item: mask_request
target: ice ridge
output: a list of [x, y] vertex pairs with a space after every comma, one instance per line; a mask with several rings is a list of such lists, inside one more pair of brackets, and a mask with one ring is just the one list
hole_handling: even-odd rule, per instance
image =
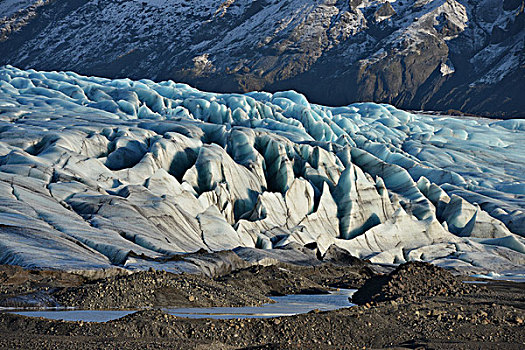
[[32, 267], [92, 269], [118, 266], [137, 270], [160, 265], [168, 270], [186, 269], [172, 257], [197, 250], [218, 251], [240, 247], [269, 249], [290, 246], [314, 246], [320, 257], [334, 244], [361, 258], [382, 263], [398, 263], [410, 260], [423, 260], [463, 270], [500, 272], [518, 269], [525, 261], [525, 173], [525, 120], [462, 119], [405, 112], [386, 104], [358, 103], [341, 107], [328, 107], [309, 103], [306, 97], [291, 90], [274, 93], [219, 94], [200, 91], [182, 83], [88, 77], [69, 72], [41, 72], [8, 66], [0, 68], [0, 262]]

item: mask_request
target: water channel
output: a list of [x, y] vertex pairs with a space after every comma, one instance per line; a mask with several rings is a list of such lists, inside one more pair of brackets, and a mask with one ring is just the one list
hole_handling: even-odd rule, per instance
[[[196, 318], [230, 319], [235, 318], [264, 318], [288, 316], [305, 313], [315, 310], [326, 311], [349, 307], [355, 305], [349, 302], [349, 297], [357, 290], [353, 289], [341, 289], [327, 294], [302, 294], [270, 297], [274, 302], [255, 307], [219, 307], [197, 308], [166, 308], [162, 310], [177, 317]], [[91, 310], [59, 309], [22, 310], [9, 310], [9, 312], [32, 317], [43, 317], [48, 319], [70, 321], [99, 322], [106, 322], [120, 318], [136, 312], [138, 310]]]

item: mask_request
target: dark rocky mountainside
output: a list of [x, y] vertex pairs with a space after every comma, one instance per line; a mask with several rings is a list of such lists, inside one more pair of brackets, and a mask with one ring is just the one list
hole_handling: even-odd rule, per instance
[[227, 0], [223, 2], [171, 0], [112, 1], [106, 0], [28, 0], [16, 2], [9, 0], [0, 2], [0, 63], [43, 70], [72, 70], [82, 74], [160, 80], [170, 79], [189, 83], [201, 89], [220, 91], [276, 90], [294, 89], [303, 93], [313, 102], [336, 105], [365, 100], [390, 103], [405, 109], [451, 110], [502, 117], [525, 117], [525, 27], [524, 0], [324, 0], [320, 1], [292, 0]]

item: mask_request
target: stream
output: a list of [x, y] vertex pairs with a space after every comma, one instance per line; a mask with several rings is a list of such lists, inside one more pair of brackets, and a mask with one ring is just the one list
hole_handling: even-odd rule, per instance
[[[253, 307], [218, 307], [196, 308], [164, 308], [163, 311], [172, 315], [180, 317], [193, 318], [206, 318], [221, 319], [244, 318], [266, 318], [297, 315], [309, 312], [313, 310], [326, 311], [355, 306], [348, 300], [356, 290], [354, 289], [342, 289], [326, 294], [300, 294], [270, 297], [275, 302]], [[96, 322], [105, 322], [115, 320], [134, 313], [139, 310], [93, 310], [61, 309], [53, 308], [55, 309], [21, 310], [9, 310], [8, 312], [31, 317], [41, 317], [56, 320], [73, 321]]]

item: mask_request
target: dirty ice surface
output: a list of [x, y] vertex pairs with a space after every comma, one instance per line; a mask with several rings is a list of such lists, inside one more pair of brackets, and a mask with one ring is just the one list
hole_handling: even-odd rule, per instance
[[[221, 266], [243, 266], [276, 261], [318, 261], [333, 245], [372, 262], [394, 264], [420, 259], [467, 273], [513, 274], [525, 264], [525, 120], [493, 121], [413, 114], [384, 104], [358, 103], [341, 107], [316, 106], [296, 92], [221, 94], [202, 92], [182, 83], [88, 77], [69, 72], [42, 72], [6, 67], [0, 68], [0, 263], [30, 267], [97, 271], [114, 267], [137, 271], [150, 268], [211, 274]], [[233, 250], [232, 254], [218, 255], [213, 259], [195, 257], [172, 257], [201, 250], [209, 252]]]

